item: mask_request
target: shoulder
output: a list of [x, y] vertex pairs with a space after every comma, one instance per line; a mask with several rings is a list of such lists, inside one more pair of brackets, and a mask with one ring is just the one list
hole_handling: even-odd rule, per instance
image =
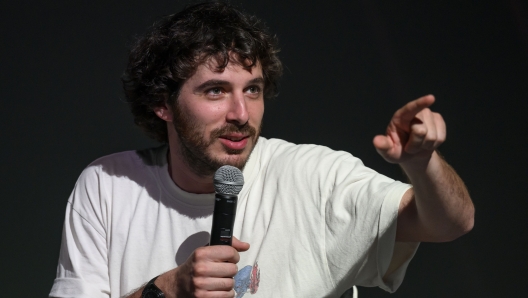
[[133, 150], [120, 152], [107, 155], [99, 158], [90, 163], [83, 171], [80, 178], [88, 178], [95, 175], [100, 176], [113, 176], [117, 177], [128, 176], [136, 172], [143, 172], [149, 167], [162, 166], [165, 160], [163, 154], [166, 153], [166, 145], [158, 147], [140, 150]]
[[260, 138], [259, 143], [261, 148], [259, 153], [262, 158], [275, 165], [280, 167], [289, 166], [308, 169], [326, 169], [342, 165], [344, 163], [353, 168], [363, 166], [361, 160], [349, 153], [344, 151], [334, 150], [325, 146], [313, 144], [297, 144], [279, 139], [272, 139]]
[[92, 162], [83, 170], [78, 179], [69, 202], [71, 202], [80, 197], [100, 198], [104, 198], [106, 194], [110, 193], [118, 189], [122, 192], [130, 192], [135, 185], [141, 186], [146, 184], [155, 179], [154, 168], [163, 166], [166, 150], [165, 146], [155, 148], [120, 152], [101, 157]]
[[98, 158], [88, 165], [87, 168], [101, 168], [107, 171], [118, 171], [121, 169], [132, 169], [137, 167], [154, 166], [161, 166], [163, 162], [161, 154], [166, 153], [167, 148], [164, 144], [163, 146], [140, 150], [133, 150], [120, 152], [111, 154]]
[[261, 153], [276, 157], [287, 156], [291, 157], [294, 156], [311, 156], [321, 154], [330, 154], [336, 152], [340, 152], [331, 149], [325, 146], [312, 144], [297, 144], [280, 139], [273, 138], [269, 139], [263, 137], [259, 137], [259, 144], [261, 148]]
[[[300, 186], [308, 184], [319, 185], [325, 189], [324, 193], [331, 191], [335, 185], [343, 183], [347, 181], [357, 181], [378, 175], [375, 171], [365, 166], [360, 159], [347, 152], [334, 150], [325, 146], [310, 144], [296, 144], [278, 139], [268, 139], [262, 138], [259, 142], [259, 171], [260, 175], [268, 177], [276, 177], [281, 181], [288, 181]], [[290, 181], [291, 178], [296, 181]]]

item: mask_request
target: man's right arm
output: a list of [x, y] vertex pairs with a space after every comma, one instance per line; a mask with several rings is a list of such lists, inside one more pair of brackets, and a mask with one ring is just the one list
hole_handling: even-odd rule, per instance
[[[233, 276], [234, 277], [238, 271], [237, 264], [240, 258], [239, 252], [245, 251], [249, 249], [249, 244], [233, 238], [232, 246], [225, 246], [225, 245], [201, 247], [195, 250], [187, 260], [180, 266], [162, 274], [155, 280], [154, 284], [164, 293], [166, 298], [187, 297], [235, 297]], [[132, 294], [126, 298], [140, 298], [144, 288], [143, 286]]]

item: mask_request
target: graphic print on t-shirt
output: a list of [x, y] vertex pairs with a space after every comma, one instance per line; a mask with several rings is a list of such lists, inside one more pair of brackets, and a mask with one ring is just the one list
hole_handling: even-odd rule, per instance
[[258, 289], [260, 281], [260, 270], [258, 267], [258, 262], [255, 262], [254, 266], [248, 265], [239, 270], [235, 277], [234, 276], [235, 281], [235, 285], [234, 289], [236, 293], [236, 298], [242, 298], [249, 289], [250, 294], [255, 294]]

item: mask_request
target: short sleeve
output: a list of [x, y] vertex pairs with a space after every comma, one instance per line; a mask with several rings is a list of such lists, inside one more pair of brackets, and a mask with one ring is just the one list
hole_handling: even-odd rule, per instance
[[110, 292], [107, 253], [104, 204], [102, 202], [103, 190], [99, 182], [99, 177], [96, 167], [88, 167], [81, 175], [68, 201], [66, 212], [56, 279], [49, 295], [51, 297], [80, 297], [85, 298], [110, 297]]
[[[367, 167], [357, 158], [351, 156], [345, 159], [340, 159], [332, 168], [336, 173], [328, 176], [334, 181], [326, 202], [325, 215], [326, 228], [325, 237], [326, 253], [330, 275], [336, 282], [336, 287], [346, 289], [353, 285], [372, 287], [377, 286], [389, 292], [394, 292], [402, 282], [407, 266], [417, 247], [417, 244], [395, 246], [396, 228], [399, 204], [404, 193], [409, 189], [410, 185], [396, 181], [378, 173]], [[385, 277], [394, 253], [398, 258], [397, 267]]]

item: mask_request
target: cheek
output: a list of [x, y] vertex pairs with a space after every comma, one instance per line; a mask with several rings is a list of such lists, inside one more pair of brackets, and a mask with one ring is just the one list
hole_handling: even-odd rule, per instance
[[194, 111], [195, 119], [204, 126], [209, 126], [213, 125], [213, 126], [222, 121], [223, 117], [224, 119], [225, 112], [221, 105], [199, 105], [192, 107], [193, 111]]
[[263, 100], [261, 100], [252, 103], [248, 105], [248, 111], [250, 115], [250, 121], [251, 121], [258, 124], [262, 121], [264, 110], [264, 104]]

